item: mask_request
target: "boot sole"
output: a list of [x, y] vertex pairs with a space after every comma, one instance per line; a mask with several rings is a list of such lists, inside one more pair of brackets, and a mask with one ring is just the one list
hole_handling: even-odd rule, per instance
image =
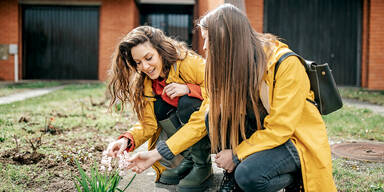
[[159, 181], [161, 184], [170, 185], [175, 185], [179, 184], [179, 183], [182, 178], [165, 178], [161, 176], [159, 180]]
[[179, 184], [180, 180], [182, 180], [186, 175], [187, 177], [188, 173], [192, 170], [188, 170], [188, 171], [181, 175], [179, 176], [181, 177], [166, 177], [162, 175], [160, 177], [159, 181], [161, 184], [170, 185], [175, 185]]
[[209, 184], [210, 184], [213, 177], [213, 173], [211, 176], [206, 179], [206, 181], [204, 181], [201, 185], [197, 186], [182, 186], [184, 187], [177, 186], [176, 190], [178, 191], [176, 192], [201, 192], [206, 190], [209, 186]]

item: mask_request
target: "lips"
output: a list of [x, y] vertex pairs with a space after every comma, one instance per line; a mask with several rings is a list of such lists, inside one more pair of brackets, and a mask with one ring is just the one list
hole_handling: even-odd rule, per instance
[[151, 69], [153, 70], [149, 71], [149, 74], [152, 74], [155, 70], [156, 69]]

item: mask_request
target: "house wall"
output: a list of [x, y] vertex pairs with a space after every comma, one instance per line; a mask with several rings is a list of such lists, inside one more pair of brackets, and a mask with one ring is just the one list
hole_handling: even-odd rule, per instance
[[264, 0], [245, 0], [245, 4], [247, 16], [248, 17], [253, 28], [258, 32], [263, 32], [263, 17], [264, 11], [263, 13], [264, 7]]
[[[19, 37], [19, 14], [18, 4], [17, 0], [1, 0], [0, 3], [0, 44], [17, 44], [20, 42]], [[0, 80], [14, 80], [14, 56], [8, 55], [8, 60], [0, 60]], [[18, 52], [20, 53], [20, 48]], [[19, 60], [19, 64], [21, 63]]]
[[368, 41], [368, 47], [367, 45], [368, 53], [368, 68], [366, 72], [368, 74], [366, 87], [370, 89], [377, 90], [384, 90], [384, 52], [383, 54], [384, 46], [384, 32], [383, 28], [384, 24], [384, 0], [370, 0], [369, 4], [369, 18]]
[[[52, 0], [0, 0], [0, 44], [18, 44], [19, 48], [19, 78], [20, 80], [22, 68], [21, 45], [22, 41], [21, 26], [21, 3], [35, 3], [39, 4], [44, 3], [53, 4], [57, 3], [62, 4], [91, 4], [95, 3], [100, 5], [99, 46], [98, 59], [99, 57], [99, 72], [98, 76], [99, 80], [106, 80], [108, 76], [108, 70], [110, 66], [112, 54], [121, 38], [132, 29], [139, 25], [139, 12], [134, 0], [68, 0], [64, 1]], [[363, 9], [362, 49], [361, 86], [370, 89], [384, 89], [384, 55], [382, 51], [384, 48], [384, 31], [381, 29], [384, 24], [384, 0], [363, 0], [364, 4]], [[259, 32], [263, 32], [263, 6], [264, 0], [244, 0], [246, 12], [254, 29]], [[7, 60], [0, 60], [0, 80], [14, 80], [14, 56], [9, 55]], [[197, 18], [201, 17], [209, 11], [226, 2], [225, 0], [196, 0], [197, 9], [196, 14]], [[203, 43], [199, 30], [195, 34], [197, 35], [198, 53], [205, 55], [202, 49]]]
[[100, 15], [99, 58], [99, 80], [105, 81], [108, 77], [108, 72], [112, 59], [112, 55], [117, 45], [122, 38], [131, 30], [139, 25], [139, 13], [136, 5], [134, 0], [103, 0], [100, 9]]

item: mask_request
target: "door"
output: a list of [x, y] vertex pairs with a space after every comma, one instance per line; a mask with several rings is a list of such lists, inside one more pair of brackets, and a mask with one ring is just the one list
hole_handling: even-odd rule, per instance
[[264, 32], [272, 33], [282, 38], [283, 42], [287, 42], [291, 49], [307, 59], [322, 63], [329, 63], [334, 75], [336, 83], [339, 85], [360, 86], [361, 64], [361, 40], [362, 0], [269, 0], [264, 2]]
[[149, 25], [160, 29], [165, 32], [166, 35], [174, 38], [178, 40], [186, 42], [189, 47], [193, 46], [192, 45], [193, 27], [192, 17], [193, 19], [193, 5], [174, 5], [144, 4], [140, 4], [139, 7], [141, 16], [140, 20], [142, 25]]
[[26, 79], [98, 79], [98, 50], [99, 28], [99, 8], [92, 6], [80, 7], [82, 6], [35, 6], [27, 5], [22, 7], [22, 14], [23, 78]]

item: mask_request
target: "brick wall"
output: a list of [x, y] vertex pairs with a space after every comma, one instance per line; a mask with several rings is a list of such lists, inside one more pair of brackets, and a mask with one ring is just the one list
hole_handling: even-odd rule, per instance
[[369, 22], [369, 37], [368, 44], [369, 42], [368, 53], [368, 89], [379, 89], [384, 90], [384, 52], [383, 54], [384, 46], [384, 32], [383, 28], [384, 24], [384, 0], [370, 0], [370, 14], [369, 12], [370, 17]]
[[[198, 14], [199, 18], [203, 16], [210, 11], [214, 9], [220, 5], [224, 3], [224, 0], [198, 0], [197, 2], [198, 10]], [[198, 53], [201, 55], [205, 56], [205, 54], [203, 50], [203, 43], [204, 43], [201, 37], [201, 33], [199, 29], [197, 33], [198, 37]]]
[[99, 48], [99, 80], [106, 80], [108, 77], [108, 70], [110, 66], [111, 62], [111, 57], [115, 49], [121, 38], [127, 34], [131, 30], [139, 25], [139, 17], [138, 10], [135, 4], [134, 0], [103, 0], [102, 5], [100, 9], [100, 25]]
[[258, 32], [263, 32], [263, 8], [264, 10], [263, 0], [245, 0], [245, 4], [247, 16], [253, 28]]
[[[18, 20], [19, 22], [18, 1], [16, 0], [0, 0], [0, 27], [1, 25], [0, 34], [0, 44], [19, 44], [19, 25]], [[0, 80], [14, 80], [14, 56], [9, 55], [7, 60], [0, 60]], [[19, 63], [20, 65], [20, 60]]]
[[[253, 28], [258, 32], [263, 32], [263, 4], [263, 0], [244, 0], [247, 17], [248, 17]], [[225, 0], [219, 0], [215, 1], [211, 0], [207, 1], [208, 0], [199, 0], [198, 3], [198, 13], [200, 17], [205, 15], [209, 11], [214, 9], [218, 6], [227, 1]], [[198, 34], [198, 53], [204, 55], [204, 51], [202, 50], [203, 44], [203, 42], [200, 34]]]

